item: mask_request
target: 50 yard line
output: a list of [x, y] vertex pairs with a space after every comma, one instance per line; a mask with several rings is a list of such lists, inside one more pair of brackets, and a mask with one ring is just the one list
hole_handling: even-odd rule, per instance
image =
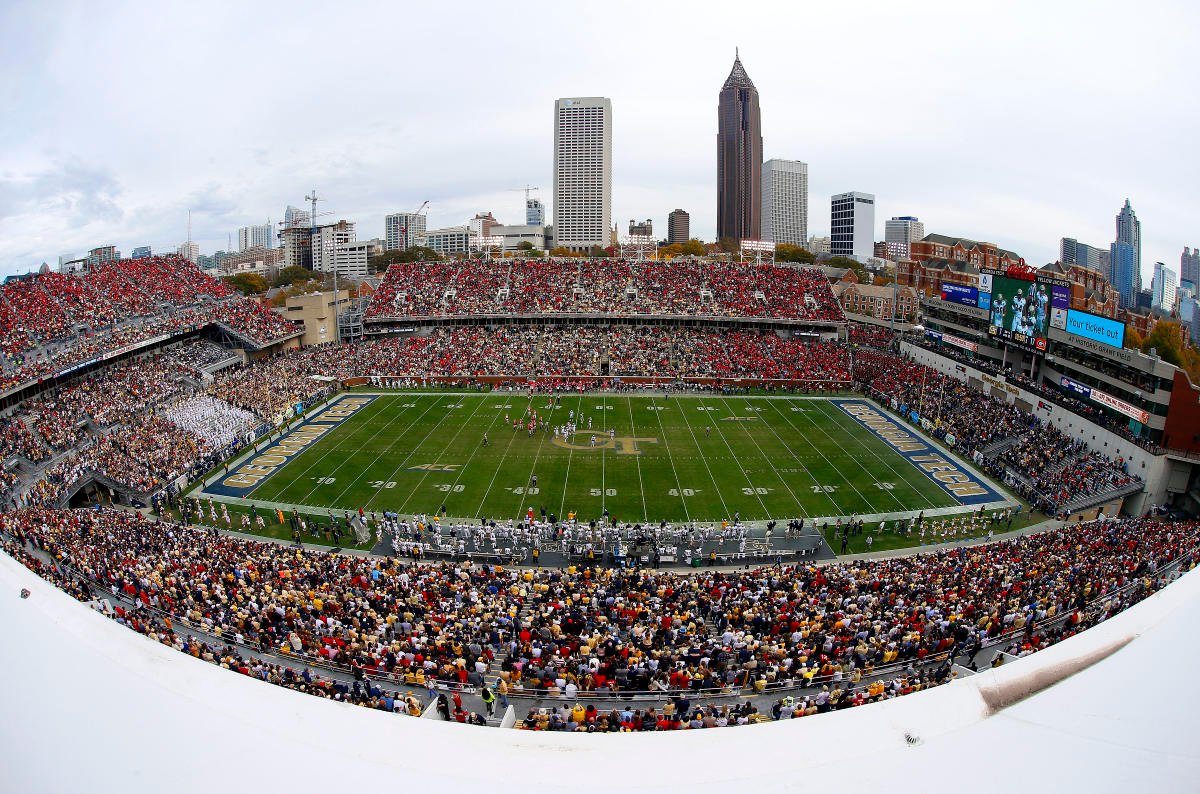
[[[645, 489], [640, 466], [640, 455], [635, 455], [635, 462], [637, 469], [639, 481], [639, 490], [643, 507], [644, 522], [648, 522], [648, 510], [646, 502]], [[631, 424], [631, 437], [637, 437], [635, 422], [630, 399], [627, 394], [626, 401]]]

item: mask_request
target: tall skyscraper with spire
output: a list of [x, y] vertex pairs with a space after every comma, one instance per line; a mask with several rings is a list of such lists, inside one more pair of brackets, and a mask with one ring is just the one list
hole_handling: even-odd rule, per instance
[[745, 70], [735, 49], [735, 59], [732, 69], [719, 94], [718, 117], [718, 139], [717, 236], [736, 239], [759, 239], [761, 223], [763, 149], [761, 131], [761, 117], [758, 92]]
[[1141, 272], [1141, 246], [1140, 223], [1127, 197], [1125, 204], [1116, 217], [1116, 244], [1124, 243], [1130, 246], [1133, 251], [1134, 278], [1133, 287], [1134, 291], [1140, 291], [1142, 283]]

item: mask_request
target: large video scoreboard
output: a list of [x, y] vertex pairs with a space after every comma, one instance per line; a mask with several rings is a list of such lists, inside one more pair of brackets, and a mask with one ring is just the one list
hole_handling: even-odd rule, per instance
[[1024, 349], [1040, 352], [1047, 350], [1047, 328], [1052, 327], [1066, 330], [1070, 296], [1070, 282], [1043, 274], [1028, 268], [1013, 268], [1006, 271], [986, 270], [981, 271], [977, 302], [978, 307], [989, 312], [989, 334], [998, 339]]

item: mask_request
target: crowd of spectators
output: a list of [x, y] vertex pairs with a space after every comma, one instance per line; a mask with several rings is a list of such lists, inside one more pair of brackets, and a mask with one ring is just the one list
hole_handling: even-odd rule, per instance
[[748, 317], [817, 321], [841, 321], [845, 318], [825, 276], [820, 271], [775, 264], [715, 263], [678, 259], [667, 262], [634, 262], [623, 260], [570, 260], [540, 261], [506, 260], [392, 264], [367, 309], [367, 318], [406, 318], [486, 314], [551, 315], [575, 314]]
[[970, 452], [1019, 434], [1040, 421], [1032, 415], [1021, 411], [1015, 406], [971, 388], [965, 383], [898, 355], [875, 350], [859, 349], [854, 353], [854, 378], [907, 417], [912, 411], [930, 421], [934, 433], [944, 440], [948, 435], [952, 440], [951, 445]]
[[[1029, 653], [1128, 606], [1167, 583], [1166, 565], [1195, 565], [1200, 523], [1165, 524], [1146, 520], [1096, 521], [971, 547], [957, 547], [912, 557], [692, 573], [592, 568], [510, 569], [464, 563], [403, 563], [391, 557], [350, 557], [234, 537], [196, 528], [154, 523], [140, 515], [118, 511], [25, 509], [0, 515], [0, 526], [8, 551], [81, 598], [107, 596], [151, 610], [227, 644], [317, 665], [330, 664], [407, 685], [491, 686], [512, 696], [536, 694], [570, 703], [581, 697], [645, 691], [671, 698], [679, 723], [710, 728], [703, 710], [696, 725], [688, 700], [708, 692], [798, 692], [802, 697], [787, 707], [795, 717], [897, 696], [947, 680], [951, 660], [970, 666], [983, 647], [1002, 645], [1017, 656]], [[593, 711], [573, 727], [617, 730], [607, 712]], [[657, 718], [632, 726], [623, 715], [616, 723], [627, 729], [659, 729]], [[527, 728], [566, 728], [537, 719]], [[748, 714], [726, 715], [726, 724], [740, 724]]]
[[894, 354], [859, 349], [855, 354], [855, 378], [904, 415], [915, 412], [930, 423], [933, 434], [968, 452], [977, 452], [997, 442], [1011, 440], [1009, 444], [997, 444], [1000, 453], [991, 461], [981, 454], [975, 460], [1049, 514], [1057, 514], [1063, 507], [1079, 499], [1111, 493], [1137, 480], [1122, 457], [1111, 459], [1097, 452], [1089, 452], [1086, 443], [1073, 439], [1035, 414], [1025, 413], [1007, 401], [988, 396], [958, 380]]
[[190, 262], [174, 256], [104, 262], [79, 275], [44, 272], [8, 280], [0, 290], [0, 388], [6, 388], [65, 370], [166, 333], [177, 333], [218, 321], [260, 346], [297, 332], [296, 326], [258, 302], [238, 296], [222, 282], [203, 273]]
[[887, 351], [892, 349], [898, 336], [896, 332], [886, 327], [856, 322], [848, 322], [847, 326], [849, 342], [853, 345], [871, 347]]
[[184, 398], [164, 408], [163, 416], [177, 427], [203, 439], [211, 449], [223, 449], [237, 440], [250, 441], [250, 432], [260, 424], [259, 419], [252, 413], [213, 396], [204, 393]]
[[1114, 491], [1136, 481], [1135, 477], [1129, 474], [1127, 461], [1120, 457], [1114, 460], [1089, 449], [1083, 442], [1071, 438], [1053, 426], [1036, 424], [1000, 455], [999, 462], [1005, 469], [1018, 475], [1019, 491], [1042, 509], [1054, 514], [1064, 506], [1081, 498]]

